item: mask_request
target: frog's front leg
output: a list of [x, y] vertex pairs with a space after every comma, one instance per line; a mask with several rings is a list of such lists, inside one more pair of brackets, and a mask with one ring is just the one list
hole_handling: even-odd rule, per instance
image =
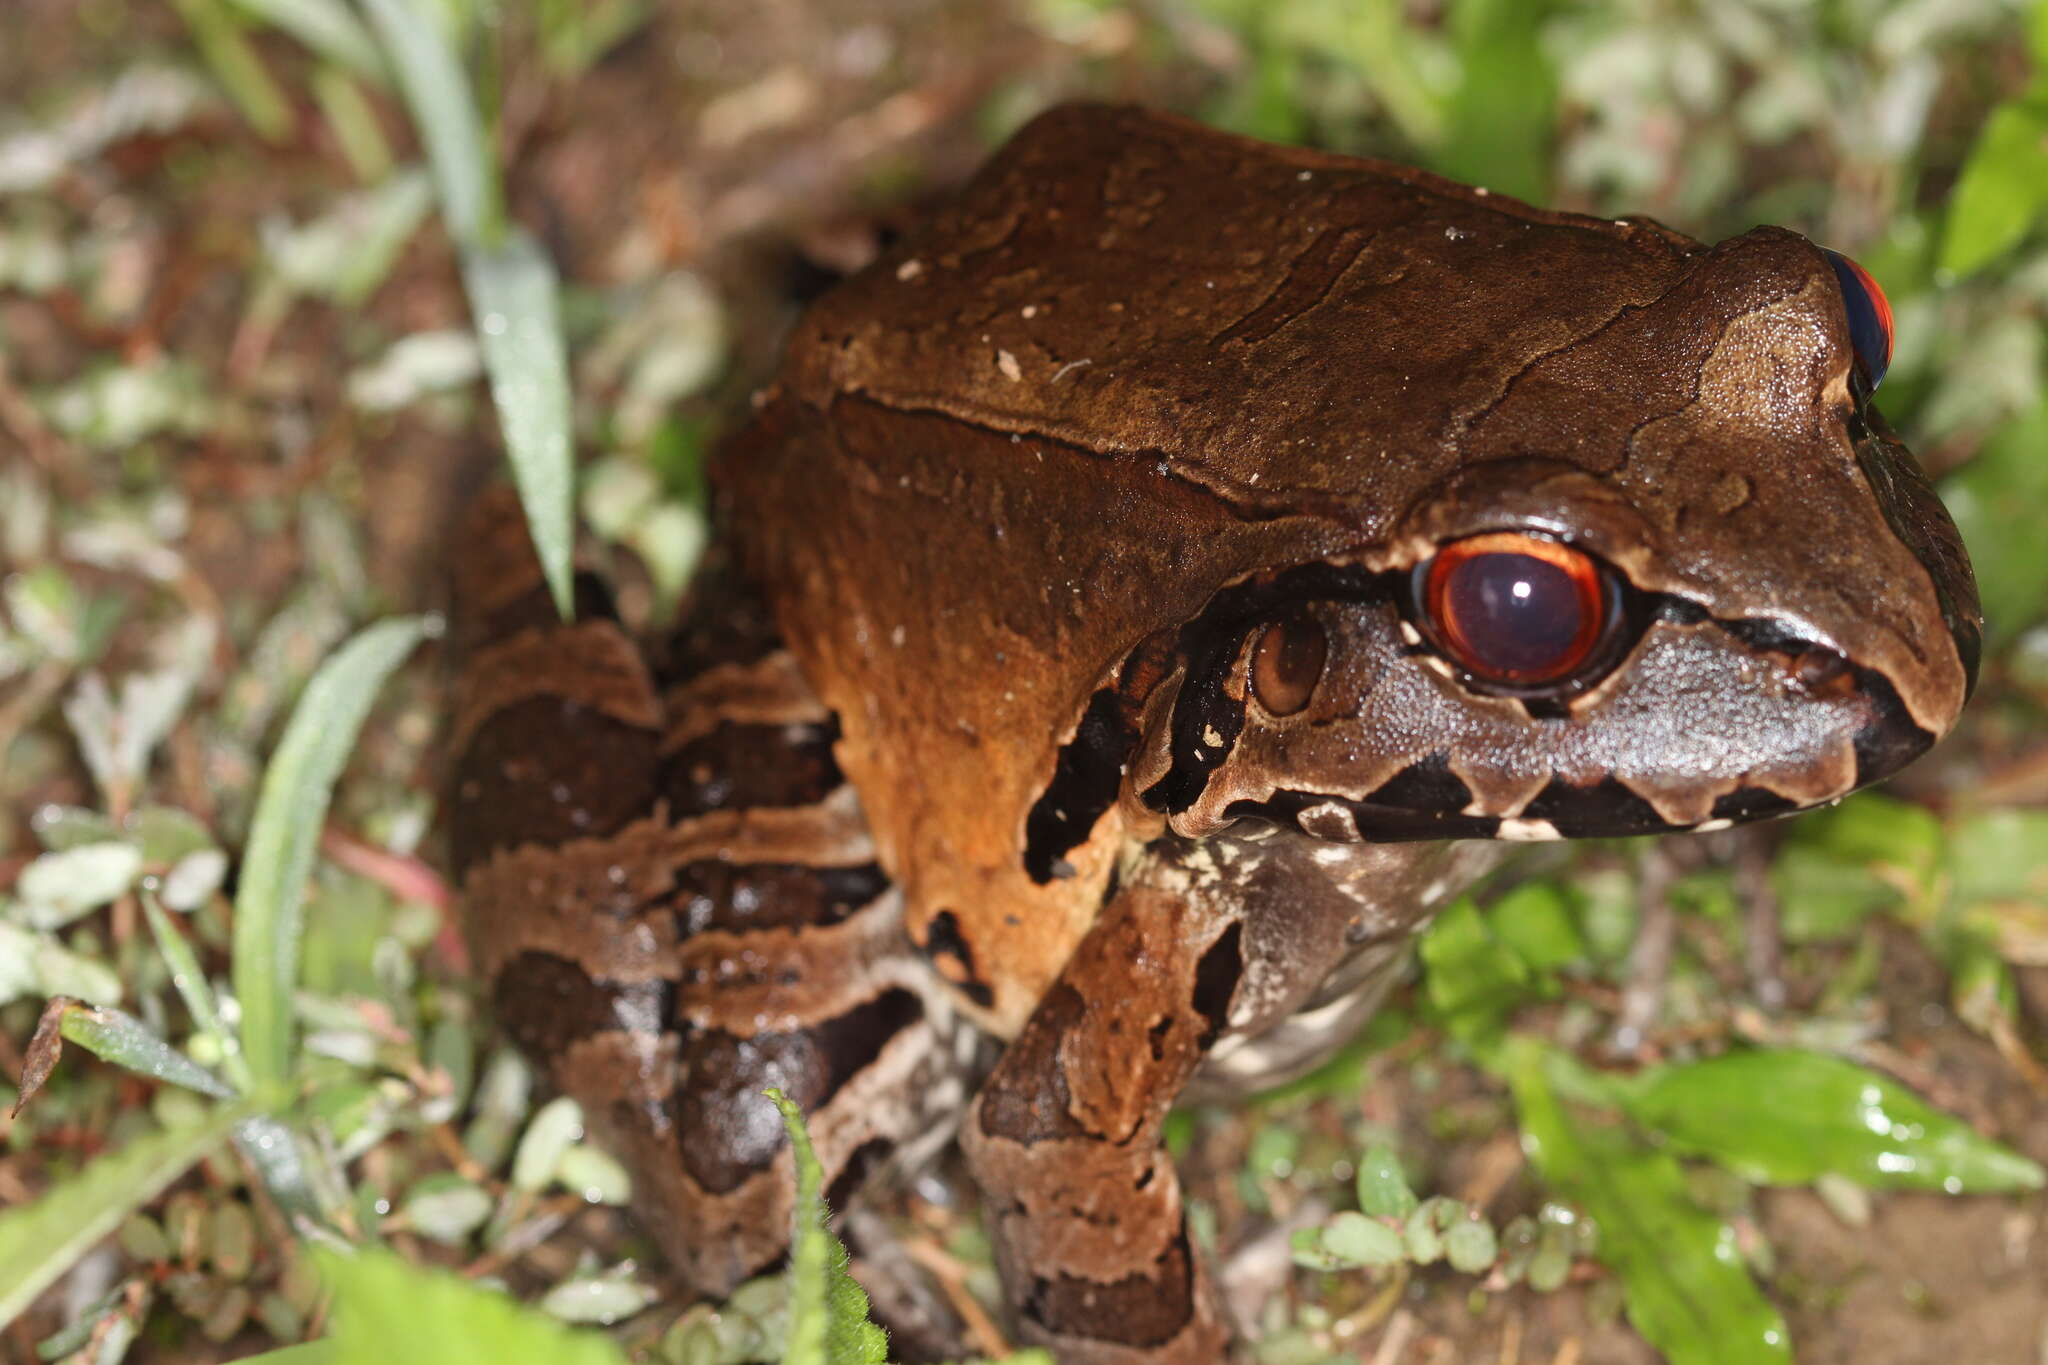
[[1159, 1137], [1166, 1114], [1200, 1071], [1208, 1088], [1252, 1089], [1296, 1074], [1355, 1032], [1398, 965], [1406, 941], [1437, 907], [1491, 863], [1495, 849], [1485, 844], [1339, 845], [1279, 830], [1259, 837], [1159, 842], [1144, 851], [984, 1086], [963, 1127], [963, 1146], [988, 1203], [999, 1268], [1025, 1339], [1053, 1348], [1064, 1365], [1206, 1365], [1226, 1358], [1232, 1334], [1187, 1235], [1179, 1180]]

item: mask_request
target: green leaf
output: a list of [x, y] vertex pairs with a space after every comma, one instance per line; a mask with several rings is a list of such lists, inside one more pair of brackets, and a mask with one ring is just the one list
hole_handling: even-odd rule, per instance
[[2048, 103], [2016, 100], [1993, 109], [1967, 158], [1950, 199], [1938, 261], [1940, 269], [1962, 275], [1982, 268], [2017, 245], [2048, 206]]
[[512, 471], [538, 555], [560, 614], [566, 619], [571, 611], [574, 488], [571, 434], [571, 394], [559, 313], [554, 267], [537, 243], [524, 233], [512, 233], [492, 247], [465, 249], [463, 274]]
[[1451, 11], [1451, 29], [1463, 76], [1449, 106], [1445, 145], [1432, 162], [1443, 174], [1521, 198], [1540, 202], [1548, 192], [1557, 83], [1538, 33], [1552, 6], [1533, 0], [1457, 0]]
[[450, 236], [463, 249], [496, 241], [505, 228], [495, 159], [481, 122], [469, 80], [440, 26], [421, 10], [418, 0], [362, 0], [396, 76], [431, 162]]
[[571, 613], [573, 486], [570, 389], [552, 262], [528, 236], [508, 231], [495, 164], [468, 79], [442, 30], [418, 9], [418, 0], [363, 0], [394, 66], [414, 120], [427, 147], [449, 232], [461, 253], [464, 280], [507, 450], [536, 550], [559, 613], [566, 619]]
[[171, 1083], [220, 1099], [233, 1098], [234, 1090], [153, 1032], [146, 1023], [118, 1009], [72, 1002], [63, 1012], [60, 1026], [63, 1037], [106, 1061], [155, 1079]]
[[1396, 1264], [1406, 1258], [1406, 1246], [1401, 1233], [1384, 1223], [1355, 1211], [1343, 1211], [1333, 1216], [1320, 1231], [1320, 1247], [1340, 1263], [1349, 1266], [1372, 1267]]
[[213, 74], [246, 119], [266, 141], [278, 142], [290, 131], [292, 115], [289, 102], [244, 34], [240, 21], [224, 9], [220, 0], [173, 0]]
[[343, 0], [232, 0], [238, 8], [286, 32], [327, 60], [380, 84], [387, 78], [380, 55], [370, 36]]
[[1539, 982], [1519, 954], [1495, 937], [1477, 906], [1468, 898], [1459, 900], [1438, 916], [1422, 939], [1418, 950], [1425, 968], [1425, 995], [1434, 1012], [1452, 1035], [1469, 1044], [1490, 1037], [1516, 1007], [1539, 993]]
[[1623, 1285], [1629, 1317], [1637, 1330], [1675, 1365], [1790, 1365], [1792, 1358], [1784, 1319], [1755, 1287], [1736, 1248], [1733, 1228], [1692, 1203], [1677, 1158], [1642, 1144], [1621, 1127], [1583, 1124], [1568, 1112], [1548, 1077], [1551, 1048], [1536, 1039], [1514, 1038], [1504, 1048], [1505, 1070], [1517, 1101], [1524, 1148], [1536, 1169], [1560, 1195], [1582, 1207], [1598, 1225], [1600, 1259], [1614, 1271]]
[[318, 1257], [322, 1272], [335, 1295], [330, 1365], [444, 1365], [456, 1361], [517, 1361], [525, 1365], [624, 1365], [624, 1357], [608, 1339], [598, 1333], [573, 1330], [498, 1293], [445, 1272], [416, 1265], [387, 1252], [365, 1250], [349, 1257], [325, 1252]]
[[291, 995], [296, 985], [306, 886], [333, 789], [381, 684], [428, 632], [418, 617], [385, 621], [363, 631], [329, 658], [306, 686], [264, 774], [237, 888], [233, 945], [233, 982], [242, 1013], [242, 1046], [253, 1080], [260, 1085], [283, 1083], [290, 1070], [292, 1054]]
[[202, 1123], [150, 1134], [96, 1160], [36, 1201], [0, 1212], [0, 1327], [4, 1327], [138, 1207], [149, 1200], [219, 1143], [242, 1114], [225, 1106], [210, 1113]]
[[1397, 1154], [1386, 1144], [1376, 1144], [1365, 1152], [1360, 1161], [1356, 1179], [1357, 1191], [1361, 1209], [1372, 1217], [1405, 1218], [1417, 1207], [1418, 1199], [1406, 1182]]
[[800, 1108], [776, 1088], [764, 1092], [780, 1111], [791, 1143], [797, 1185], [790, 1255], [790, 1319], [788, 1343], [782, 1365], [883, 1365], [887, 1351], [887, 1334], [868, 1320], [867, 1296], [846, 1272], [847, 1252], [827, 1228], [829, 1212], [822, 1199], [822, 1170], [808, 1136]]
[[1577, 922], [1576, 903], [1570, 891], [1554, 882], [1533, 881], [1520, 884], [1499, 897], [1486, 911], [1486, 921], [1494, 936], [1539, 974], [1587, 961], [1590, 954]]
[[1897, 1083], [1872, 1071], [1817, 1052], [1744, 1048], [1703, 1062], [1652, 1068], [1618, 1089], [1629, 1114], [1683, 1152], [1710, 1158], [1756, 1183], [1806, 1184], [1824, 1174], [1835, 1174], [1871, 1187], [1986, 1193], [2041, 1188], [2042, 1168], [1929, 1105]]
[[2042, 536], [2040, 509], [2048, 504], [2048, 461], [2040, 455], [2048, 446], [2048, 402], [2034, 407], [1990, 435], [1967, 466], [1943, 481], [1940, 492], [1968, 546], [1985, 613], [1988, 642], [2008, 641], [2048, 609], [2048, 536]]

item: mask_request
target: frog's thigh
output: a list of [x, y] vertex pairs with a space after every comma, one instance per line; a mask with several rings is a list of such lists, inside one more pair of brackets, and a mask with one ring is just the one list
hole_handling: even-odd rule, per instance
[[902, 944], [899, 897], [878, 869], [859, 804], [830, 757], [831, 721], [772, 636], [723, 639], [718, 662], [690, 661], [664, 695], [594, 589], [573, 626], [557, 621], [510, 503], [489, 499], [471, 520], [469, 541], [477, 549], [457, 586], [456, 616], [466, 649], [458, 689], [450, 837], [469, 931], [501, 1025], [633, 1169], [636, 1207], [691, 1285], [716, 1294], [781, 1257], [789, 1230], [792, 1175], [781, 1119], [759, 1092], [778, 1085], [804, 1107], [828, 1180], [851, 1181], [863, 1165], [934, 1126], [930, 1107], [944, 1094], [924, 997], [926, 975]]

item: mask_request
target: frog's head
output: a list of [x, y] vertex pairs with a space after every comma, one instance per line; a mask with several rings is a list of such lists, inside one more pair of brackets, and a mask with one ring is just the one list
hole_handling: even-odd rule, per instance
[[[1525, 366], [1494, 405], [1456, 434], [1450, 466], [1378, 537], [1318, 561], [1262, 572], [1225, 586], [1177, 641], [1181, 683], [1147, 710], [1127, 791], [1185, 835], [1201, 836], [1247, 815], [1285, 821], [1320, 839], [1615, 836], [1718, 826], [1822, 804], [1893, 773], [1950, 729], [1975, 678], [1979, 623], [1974, 581], [1953, 525], [1918, 467], [1867, 402], [1889, 352], [1888, 311], [1862, 271], [1790, 234], [1767, 228], [1704, 252], [1665, 294], [1622, 321]], [[1678, 357], [1669, 338], [1710, 334]]]

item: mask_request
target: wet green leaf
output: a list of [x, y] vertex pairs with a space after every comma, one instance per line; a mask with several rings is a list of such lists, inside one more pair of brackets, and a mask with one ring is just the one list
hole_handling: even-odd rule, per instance
[[290, 999], [298, 981], [300, 941], [306, 888], [332, 791], [376, 695], [385, 680], [427, 633], [427, 624], [416, 617], [388, 620], [364, 630], [323, 664], [306, 687], [266, 769], [242, 867], [234, 918], [233, 978], [242, 1013], [242, 1048], [256, 1083], [281, 1083], [291, 1070], [293, 1025]]
[[489, 1218], [495, 1202], [487, 1190], [453, 1172], [438, 1172], [421, 1178], [408, 1192], [401, 1208], [407, 1224], [424, 1236], [447, 1245], [460, 1244]]
[[1548, 191], [1557, 82], [1538, 32], [1552, 6], [1539, 0], [1456, 0], [1450, 11], [1450, 29], [1462, 74], [1448, 109], [1446, 141], [1432, 161], [1433, 168], [1448, 176], [1539, 203]]
[[2042, 536], [2040, 509], [2048, 504], [2048, 461], [2040, 455], [2048, 446], [2048, 402], [2034, 407], [1986, 438], [1971, 462], [1942, 482], [1941, 493], [1969, 549], [1985, 612], [1987, 640], [1995, 645], [2011, 639], [2048, 609], [2048, 536]]
[[35, 929], [55, 929], [113, 900], [128, 890], [143, 867], [141, 851], [126, 841], [111, 841], [84, 845], [39, 856], [23, 870], [16, 885], [22, 919]]
[[765, 1092], [781, 1113], [793, 1153], [797, 1187], [789, 1258], [790, 1314], [788, 1345], [782, 1365], [881, 1365], [887, 1356], [887, 1334], [868, 1320], [867, 1296], [846, 1272], [848, 1254], [827, 1227], [828, 1213], [822, 1194], [823, 1173], [805, 1127], [801, 1110], [778, 1089]]
[[2040, 1188], [2042, 1168], [1930, 1106], [1888, 1077], [1830, 1056], [1794, 1050], [1744, 1049], [1702, 1062], [1653, 1068], [1619, 1089], [1630, 1114], [1683, 1152], [1708, 1157], [1761, 1184], [1805, 1184], [1829, 1172], [1872, 1186], [1978, 1193]]
[[1984, 124], [1951, 194], [1939, 257], [1940, 268], [1966, 275], [1996, 260], [2017, 245], [2048, 207], [2048, 103], [2032, 100], [2007, 103], [1995, 109]]
[[559, 314], [558, 287], [553, 265], [537, 242], [523, 233], [510, 233], [487, 247], [472, 245], [463, 251], [463, 274], [489, 380], [515, 482], [538, 555], [561, 615], [569, 617], [573, 516], [572, 416], [569, 376]]
[[511, 1184], [517, 1189], [533, 1192], [541, 1190], [554, 1180], [563, 1156], [583, 1134], [582, 1110], [575, 1100], [566, 1096], [559, 1096], [542, 1107], [534, 1116], [521, 1138], [513, 1161]]
[[1521, 884], [1499, 897], [1486, 911], [1486, 920], [1495, 937], [1515, 952], [1529, 967], [1542, 974], [1583, 962], [1590, 956], [1578, 927], [1574, 896], [1564, 887], [1549, 881], [1534, 881]]
[[462, 257], [462, 273], [514, 477], [543, 571], [561, 616], [570, 616], [573, 497], [570, 390], [553, 265], [538, 244], [505, 224], [497, 169], [467, 76], [442, 30], [410, 0], [364, 0], [427, 148], [448, 229]]
[[112, 1154], [102, 1156], [37, 1200], [0, 1212], [0, 1328], [9, 1323], [94, 1246], [120, 1226], [126, 1217], [189, 1168], [223, 1139], [239, 1115], [233, 1110], [221, 1107], [197, 1124], [156, 1133], [133, 1141]]
[[1416, 1208], [1418, 1200], [1405, 1179], [1398, 1156], [1392, 1148], [1384, 1144], [1375, 1144], [1364, 1153], [1360, 1160], [1356, 1180], [1360, 1208], [1371, 1217], [1404, 1218]]
[[1581, 1206], [1599, 1226], [1599, 1256], [1624, 1284], [1628, 1314], [1636, 1329], [1675, 1365], [1788, 1365], [1792, 1358], [1783, 1317], [1755, 1287], [1736, 1248], [1733, 1228], [1691, 1202], [1678, 1160], [1633, 1138], [1623, 1127], [1583, 1123], [1566, 1108], [1547, 1073], [1551, 1050], [1537, 1039], [1515, 1037], [1504, 1050], [1505, 1069], [1517, 1101], [1525, 1151], [1540, 1174], [1563, 1197]]
[[1425, 970], [1425, 993], [1430, 1005], [1448, 1031], [1468, 1043], [1492, 1034], [1515, 1008], [1538, 993], [1538, 979], [1521, 956], [1493, 934], [1483, 914], [1470, 899], [1461, 899], [1439, 915], [1421, 940], [1419, 951]]
[[73, 1003], [64, 1011], [60, 1026], [63, 1037], [102, 1059], [140, 1074], [225, 1100], [235, 1094], [231, 1088], [154, 1033], [144, 1022], [115, 1008]]
[[454, 1361], [518, 1361], [525, 1365], [623, 1365], [623, 1356], [607, 1338], [594, 1332], [576, 1331], [497, 1292], [477, 1286], [453, 1274], [422, 1267], [383, 1251], [364, 1251], [347, 1257], [326, 1252], [320, 1256], [321, 1269], [335, 1293], [331, 1365], [445, 1365]]
[[1406, 1249], [1402, 1234], [1383, 1222], [1354, 1211], [1343, 1211], [1333, 1216], [1320, 1231], [1320, 1247], [1342, 1265], [1364, 1267], [1392, 1265], [1405, 1259]]
[[1492, 1227], [1482, 1219], [1465, 1217], [1451, 1223], [1444, 1237], [1446, 1257], [1452, 1268], [1468, 1274], [1477, 1274], [1491, 1266], [1497, 1254], [1497, 1241]]

